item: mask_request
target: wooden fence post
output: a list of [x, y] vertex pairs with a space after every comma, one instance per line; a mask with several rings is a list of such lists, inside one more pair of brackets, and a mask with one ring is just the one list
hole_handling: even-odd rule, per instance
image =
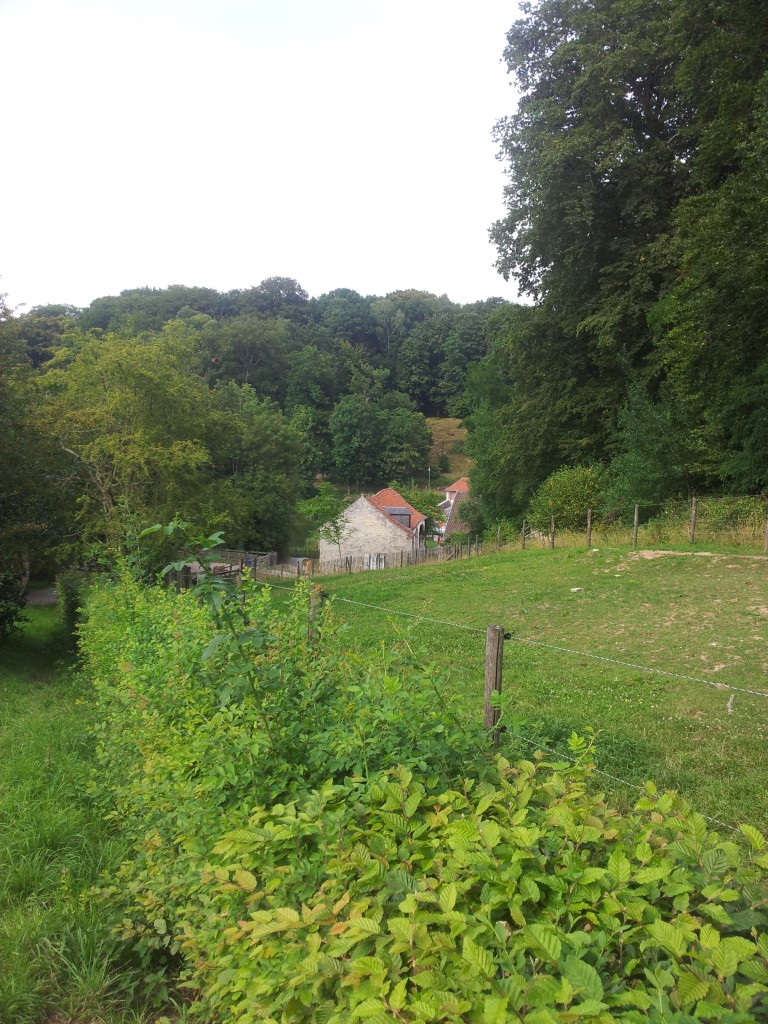
[[588, 508], [587, 513], [587, 521], [586, 544], [587, 548], [591, 548], [592, 544], [592, 510]]
[[767, 518], [765, 527], [764, 544], [764, 551], [768, 554], [768, 520]]
[[497, 527], [497, 531], [496, 546], [497, 552], [500, 551], [501, 541], [500, 542], [501, 531], [501, 527], [499, 524]]
[[310, 645], [315, 644], [318, 638], [317, 619], [318, 621], [321, 611], [323, 602], [327, 596], [320, 585], [316, 585], [310, 590], [309, 597], [308, 640]]
[[550, 535], [550, 545], [551, 549], [555, 549], [555, 517], [553, 514], [551, 518]]
[[493, 731], [493, 747], [499, 747], [500, 732], [497, 726], [500, 715], [500, 708], [492, 706], [491, 697], [492, 692], [502, 693], [502, 678], [504, 635], [504, 628], [498, 625], [488, 625], [486, 635], [486, 652], [484, 706], [483, 724], [485, 729]]
[[693, 544], [695, 539], [695, 535], [697, 515], [697, 497], [693, 495], [691, 509], [691, 516], [689, 530], [689, 543]]
[[637, 548], [638, 535], [639, 519], [639, 505], [635, 504], [634, 509], [633, 532], [633, 548]]
[[521, 540], [521, 549], [524, 550], [526, 542], [527, 520], [523, 519], [522, 527]]

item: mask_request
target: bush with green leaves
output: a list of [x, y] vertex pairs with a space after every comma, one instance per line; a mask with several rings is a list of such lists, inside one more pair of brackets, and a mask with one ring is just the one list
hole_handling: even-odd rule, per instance
[[495, 758], [482, 731], [449, 710], [438, 675], [391, 654], [350, 654], [328, 608], [309, 631], [306, 589], [298, 589], [287, 610], [276, 608], [268, 592], [247, 581], [240, 596], [210, 577], [190, 593], [144, 588], [126, 573], [114, 584], [103, 584], [91, 593], [81, 644], [94, 681], [102, 768], [94, 794], [120, 823], [135, 852], [103, 889], [102, 898], [121, 919], [120, 933], [155, 979], [166, 972], [189, 988], [202, 1021], [339, 1023], [441, 1021], [555, 1023], [575, 1020], [744, 1024], [759, 1020], [768, 990], [768, 854], [762, 833], [749, 826], [726, 838], [672, 794], [657, 794], [650, 784], [634, 811], [621, 813], [607, 803], [592, 781], [590, 745], [572, 737], [573, 763], [522, 758], [513, 738], [505, 738], [504, 757]]
[[603, 470], [596, 466], [573, 466], [559, 469], [550, 475], [538, 488], [531, 498], [526, 515], [529, 523], [537, 530], [550, 530], [551, 516], [555, 517], [557, 527], [561, 529], [583, 529], [586, 524], [587, 510], [600, 508], [604, 505], [605, 482]]
[[26, 599], [22, 589], [19, 575], [16, 571], [0, 569], [0, 642], [7, 638], [10, 634], [19, 629], [26, 619], [23, 613]]

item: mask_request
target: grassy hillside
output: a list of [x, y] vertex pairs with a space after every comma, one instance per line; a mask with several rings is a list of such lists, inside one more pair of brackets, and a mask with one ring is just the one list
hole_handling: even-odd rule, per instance
[[433, 441], [430, 453], [430, 460], [433, 467], [437, 466], [441, 454], [446, 454], [448, 458], [449, 470], [444, 476], [450, 477], [449, 483], [458, 478], [467, 474], [472, 464], [470, 458], [463, 453], [463, 446], [468, 432], [461, 425], [461, 420], [453, 418], [428, 418], [428, 423], [432, 433]]
[[[335, 610], [349, 625], [347, 643], [408, 645], [418, 657], [451, 670], [445, 698], [465, 715], [481, 714], [485, 626], [500, 623], [516, 637], [505, 645], [505, 702], [507, 718], [525, 718], [523, 730], [545, 735], [560, 749], [571, 730], [599, 729], [600, 767], [635, 784], [652, 777], [661, 785], [679, 788], [704, 814], [768, 826], [768, 699], [716, 687], [715, 683], [768, 692], [768, 558], [725, 555], [645, 556], [629, 551], [530, 550], [408, 570], [385, 571], [322, 580], [324, 588], [339, 599]], [[643, 667], [629, 667], [550, 649], [546, 643]], [[466, 629], [390, 614], [405, 611], [470, 627]], [[704, 680], [699, 683], [656, 674], [643, 668], [666, 670]], [[341, 598], [382, 606], [387, 612], [346, 603]]]

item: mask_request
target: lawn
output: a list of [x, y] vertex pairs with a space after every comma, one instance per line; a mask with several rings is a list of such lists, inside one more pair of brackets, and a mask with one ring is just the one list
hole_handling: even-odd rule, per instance
[[[485, 626], [499, 623], [514, 636], [504, 647], [504, 700], [506, 720], [523, 719], [522, 734], [546, 738], [561, 751], [571, 730], [596, 729], [599, 767], [636, 785], [651, 777], [661, 786], [678, 788], [700, 811], [731, 823], [742, 820], [768, 827], [768, 698], [722, 688], [716, 684], [768, 692], [768, 558], [696, 553], [680, 555], [625, 550], [531, 550], [420, 567], [322, 579], [322, 586], [336, 598], [336, 614], [348, 624], [344, 642], [351, 645], [404, 644], [425, 661], [451, 670], [445, 702], [465, 715], [482, 713]], [[633, 668], [553, 649], [546, 644], [638, 666]], [[404, 611], [457, 624], [449, 625], [394, 614]], [[660, 675], [646, 669], [665, 670], [701, 680], [697, 682]], [[623, 791], [630, 800], [634, 792], [603, 778], [607, 788]], [[351, 601], [381, 606], [382, 611], [345, 602]]]
[[70, 1024], [130, 1024], [151, 1019], [137, 1011], [124, 1011], [116, 992], [118, 975], [125, 970], [111, 926], [86, 895], [106, 868], [114, 868], [127, 853], [123, 845], [105, 825], [88, 797], [92, 741], [88, 731], [87, 690], [74, 669], [72, 648], [61, 635], [55, 607], [28, 608], [29, 625], [0, 650], [0, 991], [0, 1020], [5, 1024]]

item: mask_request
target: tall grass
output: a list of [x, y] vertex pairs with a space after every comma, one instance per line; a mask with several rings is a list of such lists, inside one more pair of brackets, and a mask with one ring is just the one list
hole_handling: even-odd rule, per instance
[[112, 924], [89, 894], [106, 868], [114, 867], [128, 852], [114, 830], [107, 827], [88, 796], [91, 761], [88, 691], [75, 666], [72, 645], [60, 629], [56, 608], [29, 608], [29, 625], [0, 650], [0, 1017], [1, 1024], [40, 1024], [44, 1021], [122, 1024], [152, 1019], [148, 1013], [123, 1007], [137, 980], [126, 963]]

